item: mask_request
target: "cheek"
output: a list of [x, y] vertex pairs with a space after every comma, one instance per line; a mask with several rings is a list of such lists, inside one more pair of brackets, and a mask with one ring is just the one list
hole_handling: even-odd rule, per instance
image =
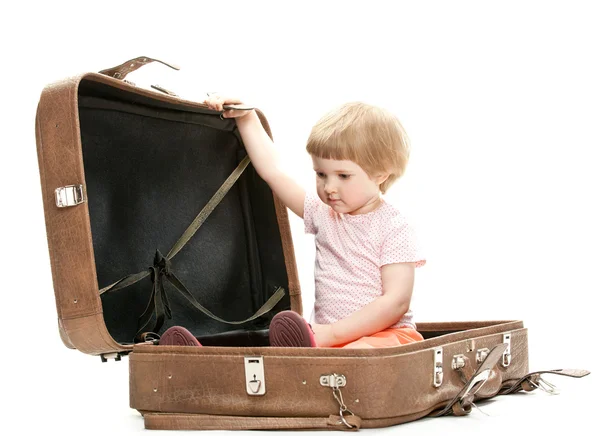
[[361, 181], [356, 181], [349, 183], [345, 184], [344, 191], [347, 197], [359, 199], [370, 196], [374, 195], [374, 191], [372, 186]]
[[364, 184], [359, 181], [355, 180], [347, 181], [344, 185], [344, 189], [347, 193], [352, 194], [352, 193], [356, 194], [360, 194], [364, 192], [365, 189]]

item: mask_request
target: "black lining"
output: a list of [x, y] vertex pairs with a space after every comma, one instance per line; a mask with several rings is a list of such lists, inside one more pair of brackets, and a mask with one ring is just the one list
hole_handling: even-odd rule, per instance
[[[85, 175], [97, 275], [100, 288], [151, 266], [157, 249], [166, 253], [246, 154], [233, 119], [221, 120], [213, 111], [194, 111], [154, 102], [150, 107], [136, 95], [84, 80], [80, 88], [79, 107]], [[277, 311], [290, 308], [288, 281], [271, 190], [250, 165], [196, 234], [172, 261], [173, 270], [203, 306], [222, 318], [233, 321], [249, 317], [273, 294], [276, 286], [282, 286], [287, 293], [274, 311], [242, 326], [244, 330], [264, 329]], [[106, 325], [112, 336], [120, 343], [130, 343], [136, 331], [138, 317], [143, 313], [151, 291], [151, 283], [149, 278], [123, 289], [101, 295]], [[173, 325], [182, 325], [198, 336], [208, 336], [241, 329], [211, 319], [189, 306], [184, 298], [167, 289], [174, 319], [167, 320], [161, 331]]]

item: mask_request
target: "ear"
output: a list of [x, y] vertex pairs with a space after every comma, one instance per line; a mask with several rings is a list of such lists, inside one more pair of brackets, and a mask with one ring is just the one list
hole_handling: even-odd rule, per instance
[[378, 174], [373, 177], [374, 182], [378, 185], [380, 185], [386, 181], [389, 178], [390, 174], [391, 173], [385, 173], [381, 174]]

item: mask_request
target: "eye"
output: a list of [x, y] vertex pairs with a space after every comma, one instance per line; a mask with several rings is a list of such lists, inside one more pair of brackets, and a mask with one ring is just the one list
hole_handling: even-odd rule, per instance
[[339, 176], [340, 178], [345, 180], [350, 178], [352, 176], [348, 174], [339, 174]]
[[316, 173], [317, 177], [322, 178], [326, 177], [325, 176], [325, 174], [321, 172], [318, 172]]

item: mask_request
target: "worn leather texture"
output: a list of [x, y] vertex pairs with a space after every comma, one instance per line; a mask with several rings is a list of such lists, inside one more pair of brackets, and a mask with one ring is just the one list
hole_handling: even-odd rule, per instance
[[[505, 368], [499, 362], [493, 365], [492, 375], [470, 400], [475, 401], [496, 395], [504, 384], [520, 380], [528, 371], [527, 332], [520, 321], [491, 323], [431, 323], [418, 325], [419, 331], [436, 333], [423, 342], [392, 348], [351, 350], [318, 348], [238, 347], [200, 347], [136, 345], [130, 357], [130, 405], [144, 414], [147, 428], [184, 429], [330, 428], [343, 430], [345, 426], [326, 424], [330, 416], [339, 416], [339, 406], [330, 388], [320, 385], [320, 376], [328, 374], [343, 374], [346, 378], [346, 386], [340, 389], [347, 408], [360, 418], [362, 427], [375, 427], [391, 425], [412, 420], [441, 411], [465, 388], [465, 381], [461, 371], [452, 368], [453, 356], [463, 354], [475, 363], [477, 350], [503, 345], [503, 333], [511, 332], [511, 364]], [[266, 392], [262, 397], [247, 394], [244, 356], [261, 356], [263, 360]], [[437, 346], [443, 348], [443, 382], [438, 388], [433, 385], [434, 350]]]
[[127, 61], [122, 64], [112, 68], [101, 70], [100, 73], [118, 79], [123, 80], [130, 73], [142, 67], [143, 66], [153, 62], [158, 62], [163, 64], [175, 70], [179, 70], [179, 67], [167, 63], [160, 60], [142, 56]]
[[[201, 129], [218, 138], [225, 138], [230, 130], [231, 141], [235, 141], [235, 120], [221, 120], [218, 114], [201, 104], [140, 88], [102, 74], [87, 73], [48, 85], [42, 92], [36, 115], [36, 139], [48, 245], [61, 339], [66, 346], [91, 354], [131, 352], [137, 318], [143, 311], [150, 287], [145, 282], [134, 299], [128, 289], [119, 290], [126, 302], [136, 304], [136, 310], [126, 319], [128, 306], [112, 295], [99, 296], [99, 289], [123, 277], [148, 267], [154, 253], [151, 249], [138, 263], [127, 264], [135, 251], [106, 245], [107, 238], [123, 230], [123, 222], [114, 221], [115, 216], [135, 216], [153, 207], [152, 194], [160, 191], [165, 173], [181, 174], [177, 167], [169, 169], [168, 153], [158, 157], [158, 164], [166, 170], [139, 176], [142, 195], [128, 197], [125, 205], [110, 203], [123, 191], [125, 196], [134, 185], [130, 174], [131, 168], [146, 168], [151, 162], [135, 167], [136, 154], [123, 158], [121, 146], [130, 142], [141, 158], [150, 153], [164, 152], [157, 145], [155, 150], [144, 150], [145, 138], [136, 143], [136, 132], [144, 133], [156, 123], [169, 138], [163, 144], [168, 145], [181, 135], [177, 128], [186, 129], [192, 134]], [[287, 295], [276, 310], [291, 309], [301, 313], [300, 289], [286, 207], [266, 188], [265, 192], [273, 198], [259, 201], [272, 205], [274, 213], [267, 218], [277, 227], [275, 245], [266, 245], [260, 240], [254, 245], [250, 268], [259, 271], [257, 278], [244, 279], [243, 286], [252, 287], [251, 301], [255, 306], [264, 304], [274, 284], [283, 286]], [[159, 216], [157, 223], [145, 218], [155, 230], [137, 239], [151, 247], [160, 246], [166, 251], [201, 209], [203, 198], [209, 198], [222, 182], [216, 183], [228, 170], [216, 172], [198, 171], [197, 178], [187, 184], [203, 189], [202, 174], [210, 174], [215, 186], [205, 188], [197, 203], [179, 202], [189, 210], [167, 204], [153, 213]], [[55, 190], [60, 187], [83, 184], [85, 202], [76, 206], [60, 208], [55, 203]], [[207, 277], [195, 272], [192, 265], [205, 266], [207, 261], [188, 257], [182, 252], [178, 258], [186, 262], [181, 269], [187, 274], [192, 288], [198, 289]], [[175, 322], [181, 323], [194, 315], [177, 309], [178, 299], [171, 296]], [[246, 230], [265, 221], [256, 210], [245, 219]], [[193, 332], [198, 336], [225, 331], [207, 323]], [[268, 185], [253, 175], [250, 165], [245, 179], [237, 183]], [[183, 249], [217, 259], [215, 252], [188, 245]], [[205, 223], [209, 237], [218, 233], [219, 218], [214, 218], [213, 224]], [[118, 177], [124, 178], [122, 191], [105, 190]], [[135, 224], [112, 243], [122, 243], [136, 231]], [[232, 282], [222, 286], [236, 287], [235, 276], [212, 279], [220, 283]], [[230, 320], [243, 319], [253, 308], [242, 309]], [[258, 199], [246, 199], [240, 188], [236, 188], [240, 201], [247, 203]], [[268, 123], [262, 112], [257, 111], [266, 130], [270, 134]], [[273, 240], [269, 230], [262, 224], [268, 244]], [[230, 254], [227, 259], [234, 267], [240, 260]], [[120, 134], [122, 143], [116, 142], [107, 132]], [[226, 197], [232, 206], [225, 205], [226, 213], [238, 206]], [[161, 246], [152, 239], [156, 236], [165, 238]], [[167, 220], [162, 217], [164, 211], [173, 213]], [[118, 324], [122, 318], [128, 325], [122, 329]], [[268, 253], [276, 257], [271, 268]], [[285, 284], [270, 277], [285, 277]], [[159, 199], [168, 199], [175, 195], [161, 195]], [[235, 253], [236, 247], [230, 246], [228, 253]], [[113, 159], [102, 168], [103, 160]], [[223, 314], [218, 305], [214, 313]], [[183, 165], [173, 158], [173, 165]]]

